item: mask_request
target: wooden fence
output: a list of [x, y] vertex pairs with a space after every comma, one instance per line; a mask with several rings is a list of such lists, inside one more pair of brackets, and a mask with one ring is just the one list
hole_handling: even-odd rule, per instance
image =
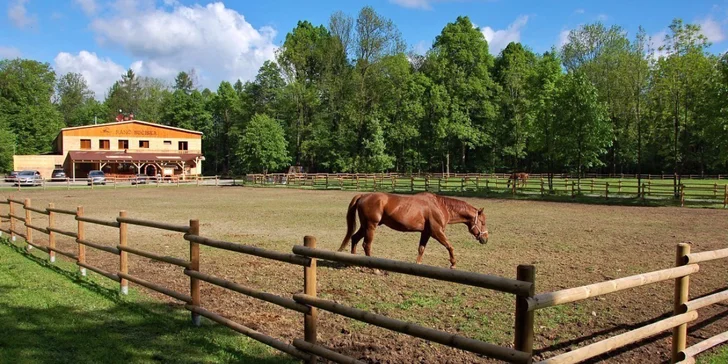
[[[30, 199], [6, 198], [0, 204], [8, 205], [7, 214], [0, 214], [1, 222], [9, 222], [7, 229], [0, 223], [0, 235], [6, 232], [14, 242], [18, 236], [25, 240], [28, 250], [35, 248], [48, 253], [50, 262], [54, 262], [57, 253], [76, 262], [82, 276], [89, 270], [119, 283], [120, 294], [127, 294], [130, 282], [166, 295], [182, 302], [191, 315], [193, 324], [200, 325], [200, 317], [205, 317], [308, 363], [315, 363], [319, 357], [339, 363], [361, 363], [356, 359], [339, 353], [317, 343], [317, 310], [322, 310], [397, 332], [488, 357], [515, 363], [531, 363], [534, 343], [534, 312], [538, 310], [663, 281], [674, 280], [675, 293], [673, 315], [665, 319], [544, 360], [538, 363], [577, 363], [642, 340], [666, 330], [673, 329], [672, 362], [691, 362], [695, 355], [728, 340], [728, 331], [686, 349], [687, 323], [697, 319], [697, 309], [728, 300], [728, 290], [689, 301], [689, 276], [699, 271], [699, 263], [728, 257], [728, 249], [690, 254], [690, 245], [678, 244], [675, 267], [553, 292], [535, 294], [536, 269], [531, 265], [517, 266], [515, 279], [373, 257], [360, 256], [318, 249], [315, 237], [305, 236], [302, 245], [294, 246], [291, 254], [237, 243], [208, 238], [201, 235], [199, 221], [193, 219], [187, 224], [174, 224], [131, 218], [123, 210], [115, 220], [105, 220], [87, 216], [80, 205], [74, 210], [57, 208], [52, 203], [46, 208], [33, 207]], [[317, 259], [382, 270], [493, 290], [515, 295], [514, 348], [501, 346], [369, 312], [317, 297]], [[205, 273], [200, 265], [200, 245], [268, 259], [303, 267], [302, 292], [286, 298]], [[300, 313], [304, 324], [303, 337], [289, 343], [254, 330], [204, 308], [200, 287], [202, 281]], [[180, 237], [189, 243], [189, 260], [147, 252], [130, 246], [127, 236], [129, 226], [142, 226], [180, 233]], [[129, 253], [184, 268], [181, 272], [189, 278], [190, 292], [179, 292], [129, 274], [128, 269]], [[118, 231], [118, 245], [110, 246], [91, 241], [84, 236], [86, 223], [104, 226]], [[87, 261], [85, 251], [87, 246], [119, 257], [117, 272], [104, 270]], [[76, 251], [65, 251], [55, 247], [55, 239], [58, 234], [74, 238], [77, 246]], [[56, 227], [56, 219], [62, 216], [75, 218], [77, 231], [65, 231]], [[48, 225], [44, 228], [33, 223], [33, 214], [48, 215]], [[34, 231], [48, 235], [48, 245], [42, 245], [33, 237]]]
[[[105, 178], [103, 184], [98, 182], [92, 183], [87, 178], [77, 178], [75, 181], [71, 178], [66, 178], [62, 180], [55, 180], [43, 179], [36, 185], [24, 185], [14, 182], [7, 183], [19, 191], [29, 188], [40, 188], [44, 190], [48, 188], [65, 188], [68, 190], [82, 188], [94, 189], [102, 185], [108, 188], [127, 187], [140, 187], [141, 185], [161, 187], [162, 186], [174, 186], [179, 187], [182, 185], [211, 186], [209, 185], [220, 186], [220, 176], [191, 176], [181, 177], [177, 176], [169, 177], [140, 177], [110, 176]], [[79, 182], [85, 182], [85, 184], [79, 184]]]
[[550, 188], [547, 178], [532, 176], [524, 183], [509, 183], [509, 176], [496, 174], [482, 175], [477, 174], [442, 176], [433, 175], [415, 176], [407, 176], [392, 174], [302, 174], [295, 175], [279, 174], [258, 175], [253, 173], [241, 180], [248, 184], [257, 185], [269, 185], [299, 188], [400, 192], [411, 193], [421, 192], [454, 193], [508, 193], [513, 195], [534, 196], [544, 196], [552, 194], [575, 197], [580, 196], [609, 199], [614, 198], [663, 199], [678, 199], [683, 207], [686, 202], [704, 202], [722, 204], [724, 208], [728, 207], [728, 183], [722, 184], [715, 183], [709, 184], [697, 182], [679, 184], [676, 192], [672, 180], [646, 180], [640, 185], [636, 179], [605, 180], [596, 178], [574, 179], [562, 176], [554, 178]]

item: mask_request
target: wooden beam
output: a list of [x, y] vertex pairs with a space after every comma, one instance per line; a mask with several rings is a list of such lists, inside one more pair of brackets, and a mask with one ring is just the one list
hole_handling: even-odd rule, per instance
[[303, 294], [295, 294], [293, 300], [344, 316], [391, 330], [456, 348], [476, 353], [509, 362], [522, 363], [530, 363], [531, 355], [527, 353], [504, 347], [425, 327], [416, 324], [395, 319], [350, 307], [344, 306], [328, 300], [313, 297]]
[[366, 267], [379, 269], [417, 276], [458, 283], [520, 295], [527, 296], [533, 284], [512, 279], [491, 275], [457, 270], [380, 258], [353, 255], [348, 253], [342, 253], [319, 249], [313, 249], [298, 245], [293, 247], [293, 252], [300, 255]]
[[536, 364], [558, 364], [577, 363], [625, 346], [652, 336], [661, 332], [694, 320], [698, 317], [697, 311], [691, 312], [671, 317], [637, 329], [585, 346], [539, 362]]
[[685, 266], [676, 267], [607, 281], [584, 286], [540, 294], [528, 299], [529, 305], [529, 311], [535, 310], [581, 300], [623, 290], [686, 276], [698, 272], [700, 266], [693, 264]]

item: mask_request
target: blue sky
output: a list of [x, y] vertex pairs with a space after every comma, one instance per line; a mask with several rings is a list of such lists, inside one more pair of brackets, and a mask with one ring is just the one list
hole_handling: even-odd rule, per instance
[[728, 0], [704, 1], [572, 1], [444, 0], [300, 1], [290, 0], [257, 1], [130, 0], [3, 0], [5, 21], [0, 22], [0, 58], [24, 57], [49, 62], [58, 73], [79, 72], [83, 74], [99, 99], [125, 69], [132, 68], [143, 75], [171, 80], [178, 71], [195, 68], [202, 85], [214, 88], [222, 80], [251, 79], [265, 60], [273, 58], [277, 49], [298, 20], [308, 20], [315, 24], [326, 24], [332, 12], [339, 10], [354, 16], [361, 7], [368, 5], [395, 22], [411, 50], [424, 53], [444, 26], [460, 15], [468, 15], [489, 41], [494, 55], [510, 41], [520, 41], [535, 51], [542, 52], [562, 44], [568, 31], [586, 23], [601, 21], [608, 25], [619, 24], [632, 36], [641, 24], [659, 45], [671, 20], [678, 17], [688, 22], [701, 24], [706, 35], [713, 43], [711, 52], [720, 53], [728, 50]]

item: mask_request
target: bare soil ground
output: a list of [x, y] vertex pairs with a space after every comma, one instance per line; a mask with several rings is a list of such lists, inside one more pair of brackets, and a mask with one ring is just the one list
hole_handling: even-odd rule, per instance
[[[492, 241], [483, 247], [470, 236], [463, 224], [450, 226], [447, 232], [454, 246], [459, 269], [515, 278], [517, 264], [534, 264], [537, 268], [537, 292], [553, 291], [674, 266], [676, 243], [690, 241], [694, 252], [727, 247], [728, 212], [722, 210], [667, 207], [632, 207], [490, 199], [464, 198], [476, 206], [485, 207]], [[292, 245], [302, 244], [303, 235], [315, 235], [319, 248], [337, 250], [345, 231], [345, 210], [355, 192], [229, 187], [184, 188], [186, 187], [22, 192], [18, 197], [30, 197], [37, 208], [53, 201], [60, 209], [83, 205], [87, 216], [112, 219], [124, 208], [131, 217], [185, 224], [190, 218], [200, 218], [202, 235], [290, 253]], [[319, 296], [385, 315], [506, 346], [512, 346], [514, 296], [427, 279], [320, 262], [318, 274]], [[536, 312], [536, 356], [544, 358], [650, 323], [672, 312], [673, 283], [665, 282]], [[319, 318], [319, 342], [340, 352], [372, 363], [458, 363], [493, 362], [475, 355], [395, 333], [321, 311]], [[303, 290], [303, 275], [300, 267], [202, 246], [201, 271], [288, 297]], [[204, 283], [202, 287], [202, 305], [260, 331], [287, 340], [302, 337], [302, 318], [300, 314]], [[129, 230], [129, 246], [160, 254], [186, 258], [189, 247], [180, 234], [133, 226]], [[615, 363], [662, 363], [670, 357], [670, 331], [595, 361]], [[186, 293], [190, 282], [180, 268], [130, 255], [130, 273]], [[381, 226], [373, 243], [373, 255], [414, 262], [419, 234], [396, 232]], [[728, 330], [728, 304], [700, 310], [700, 318], [690, 325], [688, 345]], [[728, 280], [724, 262], [701, 264], [701, 271], [689, 279], [691, 299], [723, 288]], [[86, 239], [107, 245], [116, 245], [119, 235], [115, 229], [87, 224]], [[87, 247], [87, 262], [111, 271], [118, 270], [118, 257]], [[426, 251], [424, 263], [448, 268], [447, 251], [432, 239]], [[75, 230], [75, 221], [64, 215], [56, 218], [61, 229]], [[74, 252], [77, 244], [59, 236], [58, 246]], [[44, 216], [35, 214], [33, 225], [45, 226]], [[150, 292], [154, 296], [172, 303], [172, 299]]]

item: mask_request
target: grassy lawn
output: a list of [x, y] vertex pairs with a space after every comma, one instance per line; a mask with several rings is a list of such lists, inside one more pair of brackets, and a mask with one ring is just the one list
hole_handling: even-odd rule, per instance
[[[23, 254], [19, 248], [9, 245], [4, 238], [0, 244], [0, 363], [253, 363], [284, 363], [293, 361], [278, 355], [271, 349], [241, 336], [232, 331], [203, 320], [203, 327], [193, 328], [186, 312], [133, 293], [128, 297], [120, 298], [111, 284], [104, 286], [64, 269], [52, 266], [34, 256]], [[71, 264], [59, 262], [61, 266]]]
[[697, 363], [702, 364], [723, 364], [728, 363], [728, 347], [722, 346], [724, 347], [720, 347], [711, 354], [697, 355]]

